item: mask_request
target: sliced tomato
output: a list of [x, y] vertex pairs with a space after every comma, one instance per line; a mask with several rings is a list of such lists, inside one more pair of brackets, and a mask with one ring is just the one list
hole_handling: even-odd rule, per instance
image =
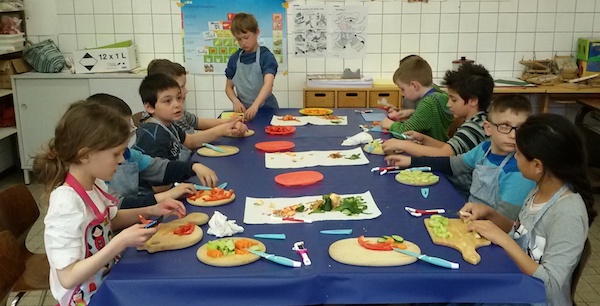
[[[383, 251], [389, 251], [393, 250], [393, 248], [392, 243], [387, 243], [390, 241], [388, 241], [381, 243], [371, 243], [364, 239], [364, 236], [360, 235], [358, 239], [358, 243], [363, 247], [370, 250]], [[393, 238], [392, 241], [393, 243]]]
[[178, 227], [180, 228], [175, 229], [173, 233], [176, 235], [180, 236], [189, 235], [193, 233], [195, 229], [195, 225], [192, 223], [187, 223], [185, 224]]
[[234, 192], [233, 188], [228, 191], [218, 188], [214, 187], [210, 192], [211, 193], [205, 194], [201, 198], [205, 201], [216, 201], [226, 199], [228, 199], [232, 197], [234, 193]]

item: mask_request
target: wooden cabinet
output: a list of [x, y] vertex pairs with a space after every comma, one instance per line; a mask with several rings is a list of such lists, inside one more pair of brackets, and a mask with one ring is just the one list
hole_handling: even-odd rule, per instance
[[354, 88], [326, 88], [306, 87], [304, 90], [304, 107], [316, 107], [339, 108], [373, 108], [378, 107], [378, 102], [382, 99], [386, 99], [388, 104], [401, 107], [401, 93], [399, 88], [395, 87]]
[[126, 101], [134, 113], [144, 110], [137, 89], [144, 75], [128, 74], [81, 74], [59, 73], [54, 74], [32, 73], [26, 73], [12, 76], [12, 81], [21, 169], [24, 169], [25, 183], [29, 183], [29, 173], [33, 165], [33, 158], [47, 143], [53, 137], [56, 124], [71, 103], [84, 99], [95, 93], [105, 93], [114, 95]]

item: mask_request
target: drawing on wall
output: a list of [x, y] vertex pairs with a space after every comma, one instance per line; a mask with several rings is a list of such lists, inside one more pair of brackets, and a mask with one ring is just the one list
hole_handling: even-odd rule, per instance
[[182, 7], [183, 39], [184, 56], [187, 70], [193, 74], [223, 74], [230, 56], [239, 49], [238, 43], [230, 30], [231, 21], [237, 12], [246, 12], [254, 15], [258, 22], [260, 31], [258, 43], [262, 46], [266, 46], [274, 55], [279, 65], [278, 71], [282, 72], [287, 70], [287, 46], [285, 33], [286, 29], [286, 11], [282, 4], [283, 0], [238, 0], [231, 2], [225, 2], [221, 0], [187, 0]]
[[364, 6], [312, 6], [294, 5], [292, 15], [294, 19], [292, 35], [293, 41], [293, 52], [296, 57], [327, 57], [350, 58], [363, 58], [366, 54], [366, 41], [367, 13]]

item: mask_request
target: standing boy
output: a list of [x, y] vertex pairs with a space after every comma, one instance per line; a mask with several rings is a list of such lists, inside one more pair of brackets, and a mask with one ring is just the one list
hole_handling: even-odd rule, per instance
[[386, 140], [382, 146], [385, 152], [400, 151], [413, 156], [452, 156], [464, 153], [472, 149], [487, 138], [483, 126], [487, 116], [486, 112], [493, 92], [494, 84], [493, 78], [483, 66], [468, 63], [460, 66], [457, 71], [450, 70], [446, 72], [443, 82], [447, 87], [449, 98], [447, 105], [455, 118], [464, 121], [454, 134], [447, 142], [443, 142], [426, 135], [413, 131], [405, 132], [413, 141], [394, 139]]
[[398, 111], [398, 119], [406, 121], [401, 121], [395, 122], [388, 118], [384, 119], [381, 123], [382, 128], [388, 129], [398, 135], [408, 131], [415, 131], [420, 132], [440, 141], [448, 141], [448, 130], [453, 118], [453, 116], [446, 105], [448, 100], [448, 95], [442, 91], [433, 86], [431, 66], [422, 58], [415, 55], [404, 59], [394, 74], [393, 79], [397, 86], [401, 89], [403, 97], [413, 101], [417, 101], [417, 106], [415, 110], [409, 110], [407, 109]]
[[[466, 187], [470, 191], [469, 201], [478, 203], [487, 204], [511, 220], [515, 220], [526, 197], [535, 185], [533, 181], [524, 178], [519, 170], [514, 156], [516, 149], [515, 135], [518, 128], [524, 123], [531, 112], [531, 105], [528, 99], [519, 95], [508, 95], [495, 99], [488, 115], [488, 120], [484, 122], [484, 129], [490, 140], [484, 142], [468, 152], [457, 156], [447, 157], [412, 157], [401, 155], [390, 155], [386, 157], [388, 164], [404, 167], [422, 166], [426, 165], [431, 166], [434, 171], [439, 171], [445, 174], [459, 178], [458, 189]], [[467, 179], [472, 177], [472, 182]]]
[[225, 72], [227, 78], [226, 87], [226, 94], [232, 102], [235, 112], [245, 112], [245, 119], [252, 120], [260, 107], [271, 108], [277, 109], [279, 107], [276, 99], [272, 92], [275, 76], [277, 72], [278, 66], [277, 62], [273, 54], [265, 47], [258, 46], [258, 37], [260, 33], [257, 21], [253, 15], [245, 13], [239, 13], [232, 19], [231, 26], [231, 32], [238, 42], [240, 49], [230, 57]]

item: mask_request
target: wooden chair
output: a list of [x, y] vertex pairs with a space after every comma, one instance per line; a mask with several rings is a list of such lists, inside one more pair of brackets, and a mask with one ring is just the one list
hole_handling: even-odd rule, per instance
[[2, 231], [0, 234], [0, 305], [6, 305], [6, 301], [14, 285], [25, 270], [25, 264], [21, 256], [19, 247], [15, 238], [10, 231]]
[[143, 112], [138, 112], [134, 114], [133, 113], [132, 118], [133, 122], [136, 127], [139, 127], [140, 122], [141, 124], [141, 120], [142, 118]]
[[46, 254], [35, 254], [28, 250], [25, 243], [28, 233], [40, 215], [39, 209], [33, 196], [27, 187], [23, 184], [18, 184], [0, 192], [0, 231], [9, 230], [15, 237], [17, 242], [20, 247], [20, 254], [25, 264], [26, 268], [24, 272], [12, 288], [11, 292], [19, 292], [14, 300], [12, 305], [17, 305], [18, 301], [28, 292], [42, 290], [41, 305], [49, 288], [49, 274], [50, 270], [48, 260]]
[[574, 306], [575, 304], [575, 298], [574, 300], [577, 285], [582, 274], [586, 264], [590, 258], [592, 253], [591, 249], [591, 245], [588, 238], [585, 243], [579, 262], [576, 267], [573, 273], [571, 283], [571, 296]]

